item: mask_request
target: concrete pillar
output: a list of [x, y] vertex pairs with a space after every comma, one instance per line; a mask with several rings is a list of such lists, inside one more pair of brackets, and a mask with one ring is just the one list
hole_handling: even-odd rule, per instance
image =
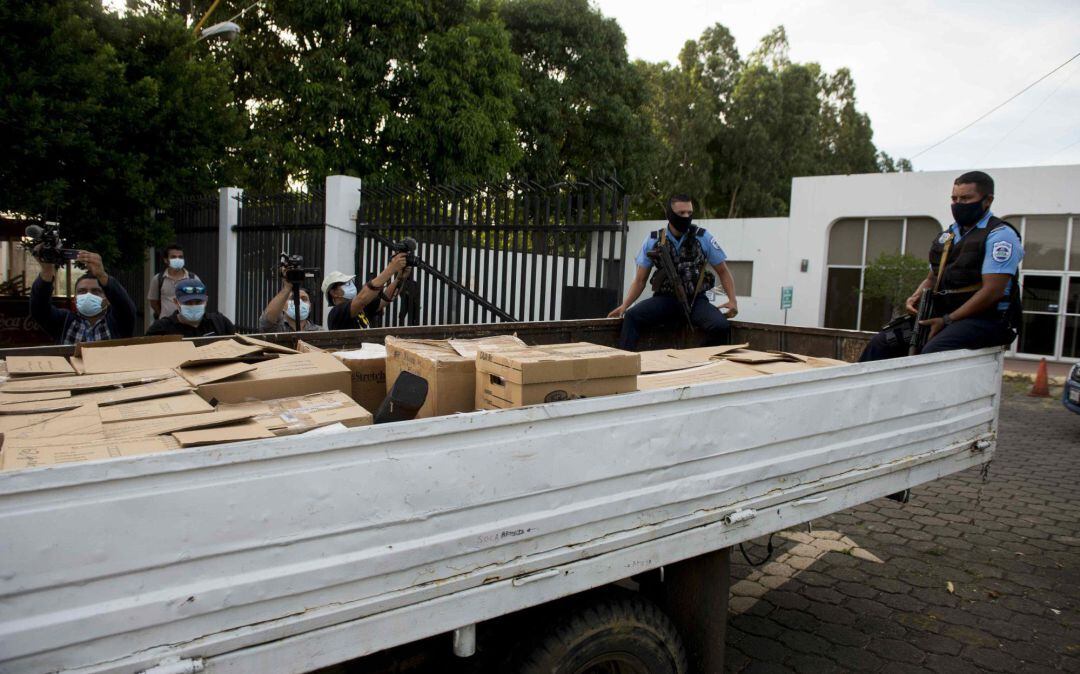
[[355, 177], [336, 175], [325, 178], [325, 217], [326, 227], [322, 276], [334, 271], [339, 271], [349, 274], [358, 273], [356, 256], [357, 234], [357, 215], [361, 200], [361, 180]]
[[236, 301], [238, 277], [238, 237], [234, 228], [239, 222], [239, 199], [243, 193], [242, 189], [231, 187], [219, 189], [219, 222], [217, 307], [219, 312], [232, 320], [236, 320]]

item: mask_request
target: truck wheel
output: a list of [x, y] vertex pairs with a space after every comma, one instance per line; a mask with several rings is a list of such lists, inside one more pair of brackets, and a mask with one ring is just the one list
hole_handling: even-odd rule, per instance
[[680, 636], [670, 619], [654, 604], [640, 597], [632, 596], [605, 597], [562, 614], [550, 621], [551, 627], [544, 633], [516, 670], [522, 674], [686, 674], [687, 660]]

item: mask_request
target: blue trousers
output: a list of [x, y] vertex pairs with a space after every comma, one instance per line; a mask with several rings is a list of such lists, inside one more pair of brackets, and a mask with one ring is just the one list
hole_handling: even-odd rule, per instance
[[[682, 308], [674, 296], [654, 296], [636, 304], [625, 313], [618, 347], [625, 350], [636, 350], [641, 328], [647, 326], [684, 323], [685, 319]], [[691, 323], [706, 333], [705, 346], [721, 345], [730, 343], [731, 328], [725, 316], [701, 294], [694, 301], [691, 313]]]
[[[975, 349], [987, 347], [1009, 345], [1015, 338], [1017, 334], [1002, 321], [982, 318], [971, 318], [955, 322], [944, 328], [927, 343], [922, 352], [926, 354], [959, 349]], [[908, 344], [896, 341], [889, 345], [887, 332], [883, 331], [874, 336], [860, 357], [859, 362], [873, 361], [906, 356], [908, 352]]]

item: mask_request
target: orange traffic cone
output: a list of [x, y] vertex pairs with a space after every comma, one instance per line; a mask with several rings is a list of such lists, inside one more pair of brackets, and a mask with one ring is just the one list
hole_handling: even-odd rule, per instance
[[1048, 378], [1047, 363], [1044, 357], [1040, 363], [1037, 372], [1034, 384], [1028, 395], [1035, 397], [1050, 397], [1048, 382]]

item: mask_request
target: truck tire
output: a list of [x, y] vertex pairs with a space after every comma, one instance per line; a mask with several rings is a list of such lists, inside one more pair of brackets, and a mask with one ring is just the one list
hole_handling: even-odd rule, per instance
[[670, 619], [654, 604], [638, 595], [606, 596], [573, 608], [549, 621], [550, 628], [539, 636], [533, 647], [514, 670], [523, 674], [686, 674], [687, 658], [680, 636]]

